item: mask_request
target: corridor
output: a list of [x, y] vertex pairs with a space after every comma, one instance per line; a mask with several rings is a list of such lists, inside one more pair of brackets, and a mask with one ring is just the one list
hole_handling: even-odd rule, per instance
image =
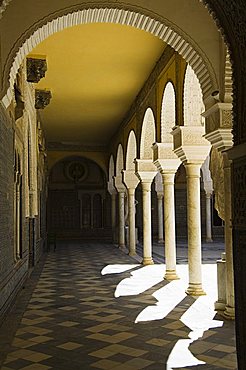
[[[237, 369], [236, 362], [234, 332], [234, 322], [225, 320], [222, 327], [215, 327], [205, 332], [202, 338], [191, 343], [190, 349], [195, 359], [205, 363], [193, 367], [185, 365], [173, 367], [168, 365], [168, 359], [179, 339], [189, 339], [190, 330], [180, 319], [196, 300], [192, 296], [186, 296], [162, 319], [151, 321], [140, 321], [135, 323], [136, 318], [146, 307], [155, 306], [157, 300], [151, 295], [171, 283], [157, 278], [156, 283], [137, 295], [114, 295], [118, 284], [131, 276], [131, 271], [137, 271], [144, 268], [137, 261], [112, 245], [93, 244], [71, 244], [59, 243], [55, 253], [52, 249], [36, 267], [19, 296], [14, 307], [0, 330], [0, 356], [3, 370], [23, 369], [36, 370], [54, 369], [59, 370], [111, 369], [120, 370], [152, 369], [156, 370], [176, 368], [197, 369]], [[153, 256], [156, 265], [147, 267], [161, 271], [160, 247], [155, 246]], [[206, 247], [203, 257], [210, 264], [211, 258]], [[183, 254], [179, 264], [185, 263], [185, 248], [179, 247]], [[123, 272], [117, 271], [121, 265]], [[155, 279], [150, 275], [147, 280]], [[223, 320], [216, 315], [215, 319]], [[213, 249], [216, 254], [215, 243]], [[216, 264], [211, 265], [214, 269]], [[129, 278], [124, 286], [128, 284]]]

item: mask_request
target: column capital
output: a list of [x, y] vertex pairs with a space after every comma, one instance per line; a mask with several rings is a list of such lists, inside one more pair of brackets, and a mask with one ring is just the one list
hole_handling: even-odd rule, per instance
[[117, 192], [112, 181], [108, 181], [107, 186], [108, 191], [111, 196], [114, 195], [118, 194], [117, 193]]
[[137, 172], [135, 172], [137, 176], [142, 183], [152, 183], [153, 180], [157, 173], [157, 170], [152, 160], [142, 159], [136, 159], [135, 161], [136, 171]]
[[201, 115], [206, 118], [205, 131], [205, 138], [210, 141], [213, 146], [220, 151], [223, 151], [233, 146], [232, 137], [233, 139], [232, 130], [232, 103], [222, 103], [218, 102], [208, 109]]
[[115, 176], [113, 177], [114, 181], [114, 185], [116, 189], [119, 193], [125, 192], [126, 190], [124, 183], [122, 181], [122, 175], [118, 176]]
[[204, 137], [205, 130], [203, 126], [176, 126], [173, 130], [172, 134], [174, 138], [174, 152], [180, 159], [184, 164], [191, 163], [196, 163], [202, 165], [209, 153], [211, 148], [211, 144]]
[[140, 181], [138, 177], [136, 175], [134, 171], [127, 170], [123, 170], [125, 171], [122, 171], [123, 177], [123, 181], [127, 188], [128, 189], [136, 189]]
[[160, 172], [165, 171], [171, 171], [171, 172], [175, 171], [175, 174], [181, 162], [180, 160], [174, 152], [173, 149], [173, 144], [171, 143], [154, 143], [152, 147], [153, 151], [153, 155], [154, 163]]

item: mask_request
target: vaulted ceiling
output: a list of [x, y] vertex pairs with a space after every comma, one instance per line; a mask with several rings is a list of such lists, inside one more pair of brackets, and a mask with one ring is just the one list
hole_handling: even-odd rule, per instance
[[87, 24], [69, 28], [51, 36], [40, 44], [33, 50], [31, 55], [39, 55], [46, 56], [48, 67], [46, 75], [35, 87], [51, 89], [52, 97], [50, 104], [40, 113], [48, 142], [56, 142], [92, 145], [106, 145], [119, 126], [141, 88], [163, 52], [165, 45], [161, 40], [143, 31], [127, 26], [112, 24]]

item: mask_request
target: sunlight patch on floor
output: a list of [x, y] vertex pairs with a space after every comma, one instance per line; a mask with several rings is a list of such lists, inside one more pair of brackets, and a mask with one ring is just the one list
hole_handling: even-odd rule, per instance
[[119, 264], [115, 264], [113, 265], [108, 265], [102, 269], [101, 273], [102, 275], [111, 274], [118, 274], [124, 272], [125, 272], [132, 269], [137, 267], [141, 265], [135, 265]]
[[[203, 336], [204, 332], [212, 328], [223, 326], [223, 321], [213, 320], [216, 313], [214, 310], [214, 303], [217, 298], [217, 268], [216, 264], [202, 264], [203, 283], [203, 287], [207, 294], [206, 296], [198, 297], [182, 316], [180, 320], [192, 331], [188, 334], [190, 339], [182, 339], [178, 340], [171, 352], [167, 361], [167, 370], [190, 366], [194, 366], [206, 363], [196, 358], [189, 350], [189, 345], [196, 340]], [[117, 286], [114, 295], [116, 297], [132, 295], [137, 295], [142, 293], [164, 280], [165, 265], [160, 264], [141, 267], [141, 265], [108, 265], [102, 270], [102, 274], [113, 274], [128, 271], [131, 276], [122, 280]], [[157, 301], [156, 305], [149, 306], [143, 309], [136, 318], [135, 322], [159, 320], [165, 318], [186, 296], [185, 290], [188, 286], [188, 265], [177, 265], [177, 270], [180, 280], [166, 282], [163, 287], [155, 291], [152, 295]], [[129, 271], [137, 267], [139, 267], [137, 270]]]

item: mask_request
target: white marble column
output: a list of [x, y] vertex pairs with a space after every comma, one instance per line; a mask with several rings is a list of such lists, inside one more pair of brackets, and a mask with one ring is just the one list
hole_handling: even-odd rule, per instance
[[175, 207], [174, 188], [174, 184], [175, 174], [181, 162], [173, 151], [173, 147], [172, 143], [155, 143], [153, 146], [154, 163], [160, 172], [162, 176], [163, 189], [164, 199], [164, 218], [165, 240], [165, 252], [166, 272], [164, 278], [168, 280], [173, 280], [178, 279], [176, 272], [176, 242], [175, 219]]
[[108, 182], [108, 191], [111, 197], [111, 219], [112, 237], [112, 241], [115, 245], [116, 241], [116, 198], [117, 192], [113, 184], [113, 180]]
[[212, 235], [212, 225], [211, 208], [211, 203], [212, 193], [208, 192], [206, 192], [206, 242], [213, 242]]
[[163, 222], [163, 194], [161, 193], [157, 193], [158, 207], [158, 242], [159, 244], [163, 244], [164, 242]]
[[152, 238], [151, 215], [151, 185], [153, 180], [157, 173], [155, 166], [151, 160], [137, 160], [135, 161], [136, 165], [136, 174], [141, 182], [142, 188], [143, 210], [143, 262], [142, 260], [143, 265], [148, 265], [154, 263], [152, 257]]
[[133, 256], [136, 255], [136, 242], [135, 221], [135, 190], [138, 184], [139, 184], [139, 180], [133, 171], [127, 170], [123, 172], [123, 179], [124, 183], [126, 186], [128, 194], [128, 208], [129, 236], [129, 255]]
[[117, 242], [116, 241], [115, 228], [116, 230], [116, 193], [112, 193], [114, 194], [111, 194], [111, 217], [112, 233], [113, 243]]
[[118, 192], [118, 215], [119, 213], [118, 222], [118, 244], [119, 248], [124, 248], [125, 246], [125, 193], [126, 189], [122, 181], [122, 175], [118, 176], [114, 176], [114, 185]]
[[213, 191], [213, 181], [211, 177], [211, 174], [209, 166], [210, 160], [210, 155], [208, 155], [201, 168], [202, 172], [203, 181], [204, 189], [206, 196], [206, 242], [213, 242], [212, 237], [212, 226], [211, 207], [211, 202]]
[[151, 185], [152, 181], [144, 181], [146, 182], [142, 182], [143, 210], [143, 259], [142, 263], [145, 265], [153, 264], [154, 263], [152, 257], [152, 237], [151, 216]]
[[202, 287], [202, 270], [201, 247], [201, 221], [200, 198], [200, 174], [201, 164], [195, 164], [189, 163], [185, 165], [187, 180], [187, 211], [188, 233], [188, 252], [189, 274], [189, 285], [186, 291], [188, 295], [204, 295], [205, 293]]
[[118, 191], [119, 209], [119, 233], [118, 238], [119, 236], [118, 245], [119, 243], [119, 248], [124, 248], [125, 246], [125, 223], [124, 208], [124, 204], [125, 192], [121, 191], [119, 193]]
[[186, 292], [188, 295], [198, 296], [206, 294], [203, 289], [202, 284], [202, 266], [201, 243], [201, 218], [200, 195], [200, 173], [201, 167], [210, 152], [211, 146], [209, 142], [204, 138], [205, 128], [199, 124], [196, 126], [176, 126], [172, 133], [174, 137], [174, 153], [180, 158], [184, 165], [186, 170], [187, 186], [187, 209], [188, 243], [189, 282]]
[[168, 280], [174, 280], [178, 278], [176, 271], [176, 243], [175, 220], [175, 211], [174, 188], [174, 181], [176, 169], [172, 172], [168, 173], [164, 171], [162, 172], [164, 192], [164, 209], [165, 241], [165, 250], [166, 272], [164, 278]]

